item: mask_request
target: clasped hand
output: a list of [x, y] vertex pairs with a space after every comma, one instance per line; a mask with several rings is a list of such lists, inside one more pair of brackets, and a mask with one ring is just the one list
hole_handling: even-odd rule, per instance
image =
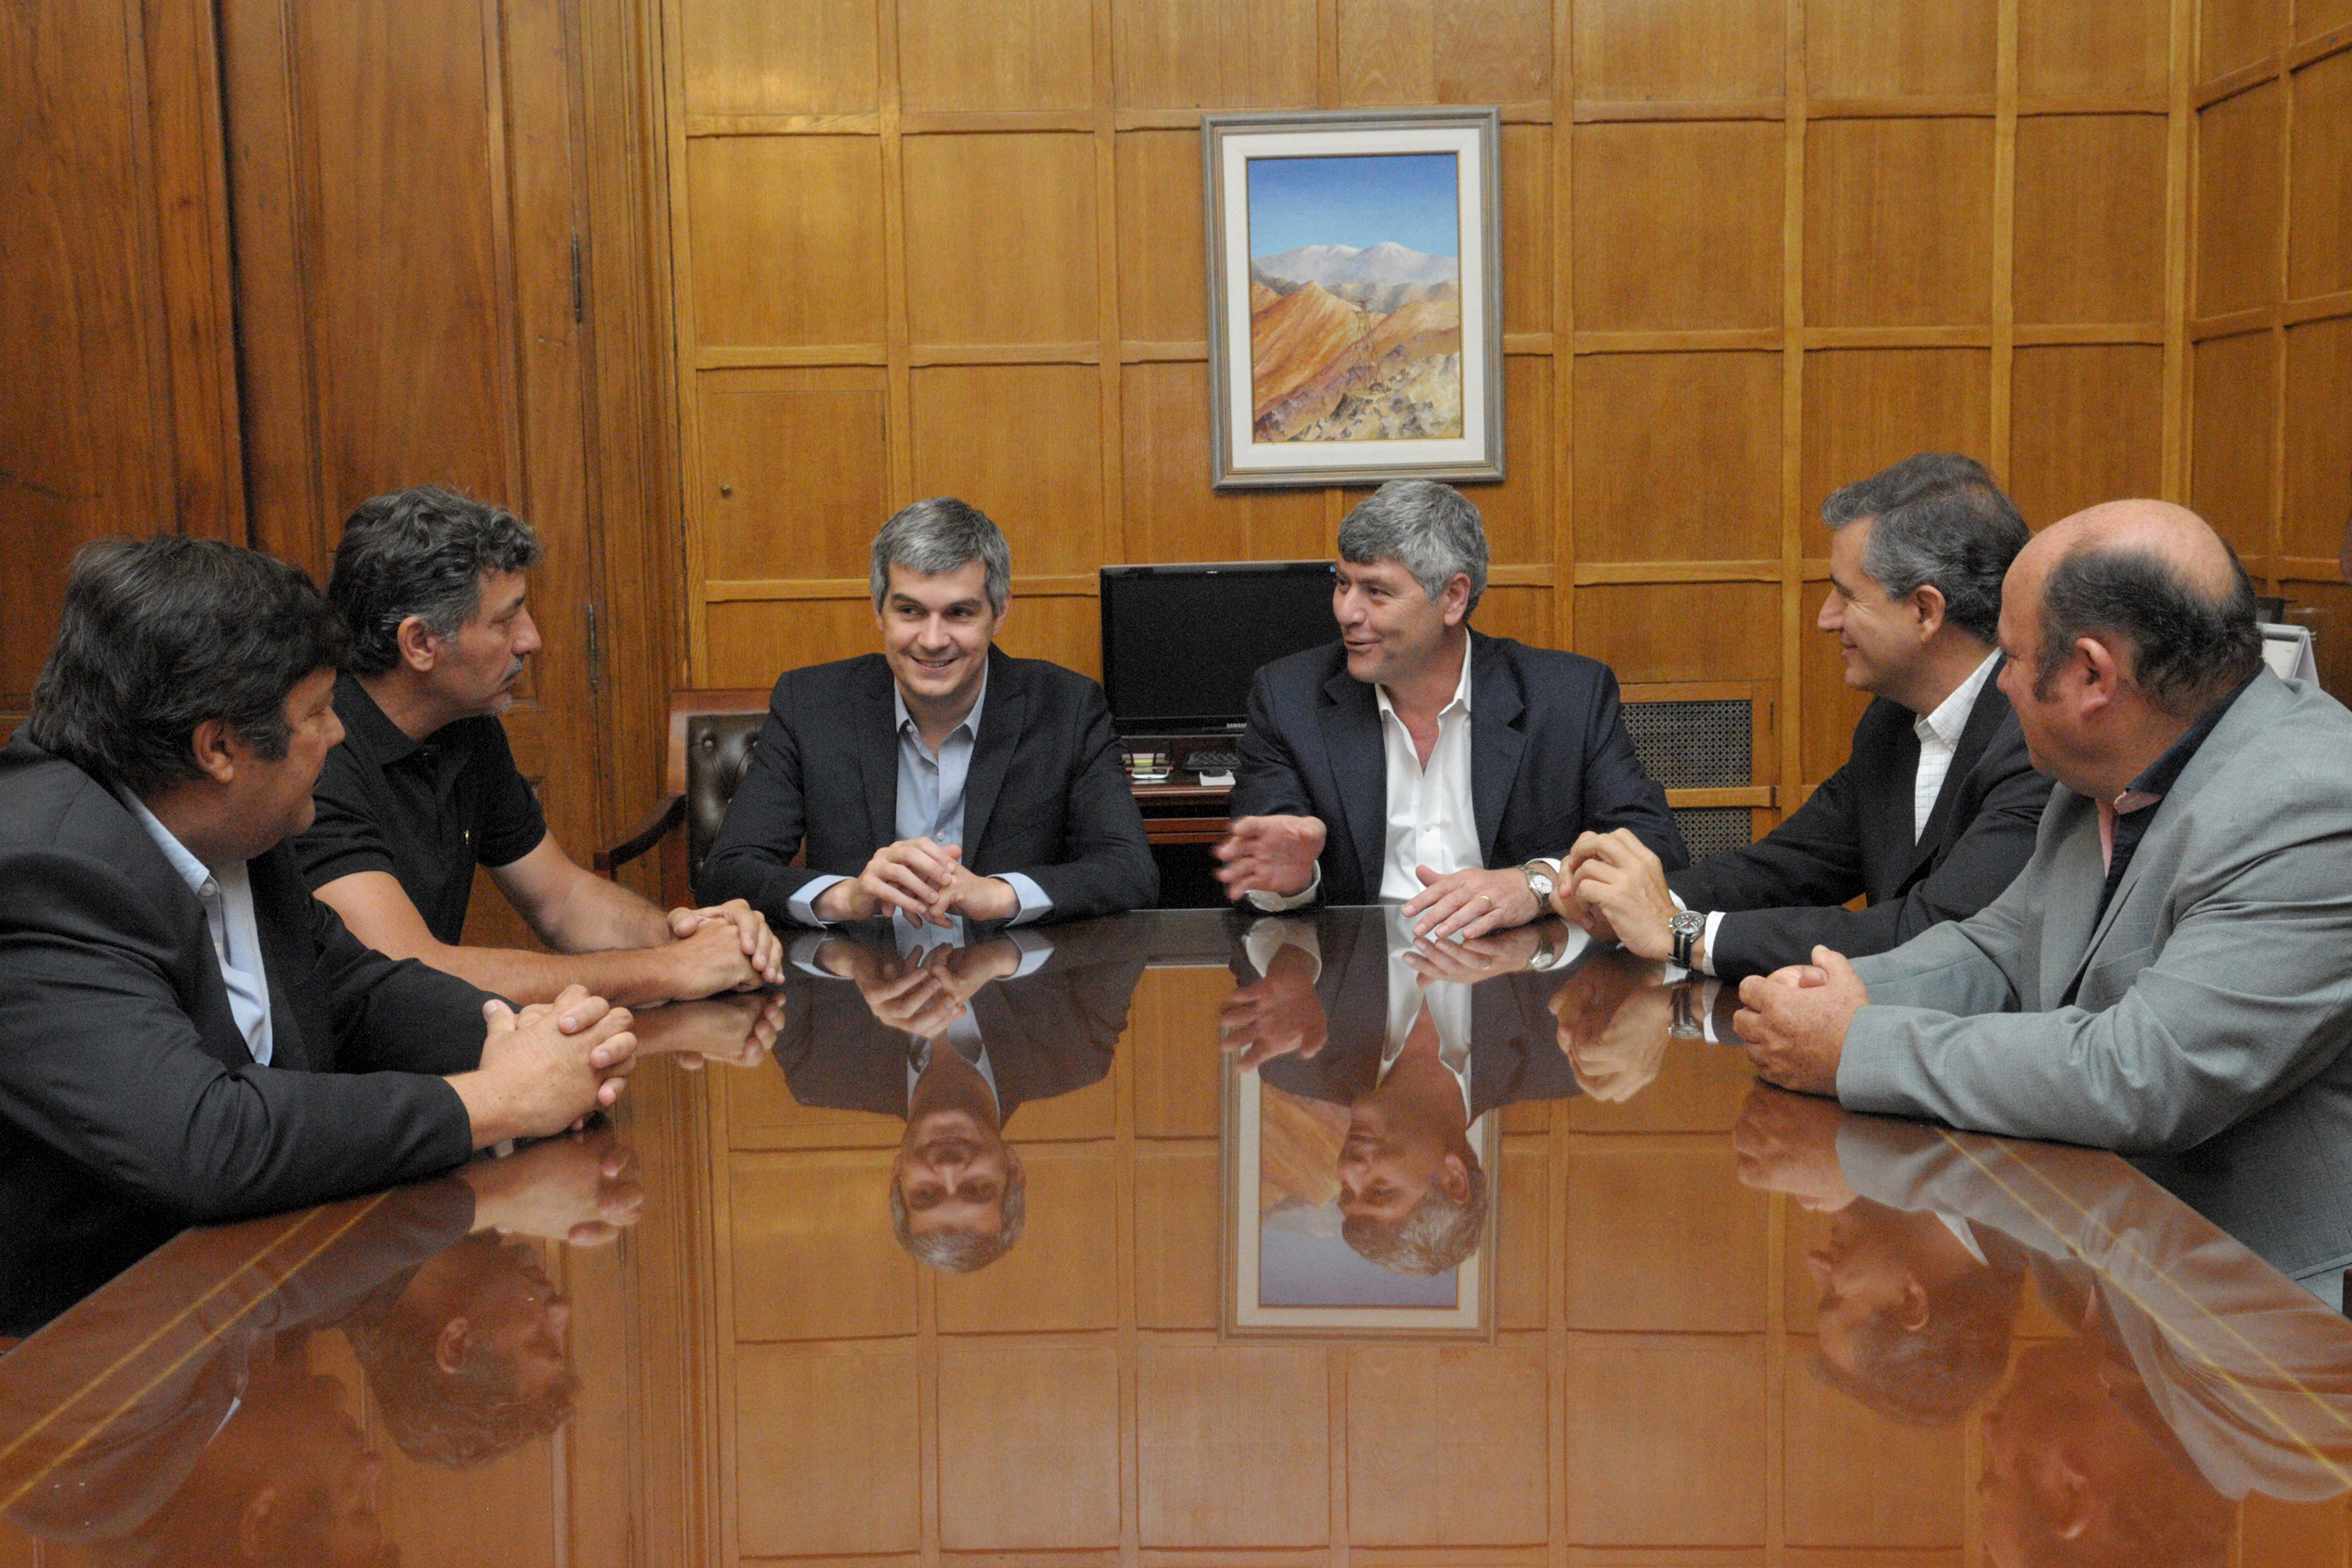
[[894, 843], [878, 849], [857, 878], [832, 884], [814, 901], [816, 913], [828, 921], [859, 921], [890, 913], [903, 914], [910, 922], [945, 927], [958, 915], [978, 921], [1007, 920], [1020, 912], [1019, 896], [1011, 884], [999, 879], [980, 877], [962, 865], [961, 845], [942, 846], [926, 837]]
[[1866, 986], [1845, 956], [1823, 946], [1814, 947], [1812, 964], [1789, 966], [1766, 976], [1749, 976], [1739, 986], [1741, 1007], [1732, 1022], [1761, 1079], [1780, 1088], [1834, 1098], [1844, 1038], [1855, 1014], [1870, 1001]]
[[[701, 931], [711, 971], [693, 997], [720, 991], [781, 984], [783, 977], [782, 945], [762, 915], [739, 898], [716, 906], [667, 910], [667, 924], [675, 942], [688, 943]], [[732, 958], [725, 952], [726, 942], [716, 932], [705, 931], [708, 927], [723, 927], [730, 934], [740, 959]]]
[[1586, 832], [1578, 838], [1566, 859], [1551, 901], [1557, 912], [1580, 924], [1597, 940], [1616, 940], [1642, 959], [1663, 960], [1670, 955], [1672, 941], [1668, 922], [1678, 910], [1666, 885], [1664, 866], [1655, 853], [1629, 829], [1621, 828], [1606, 834]]

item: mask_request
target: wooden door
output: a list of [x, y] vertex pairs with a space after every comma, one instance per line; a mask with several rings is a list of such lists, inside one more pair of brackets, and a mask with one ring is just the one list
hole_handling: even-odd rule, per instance
[[[324, 574], [344, 516], [364, 497], [426, 481], [510, 506], [540, 532], [546, 556], [531, 578], [532, 610], [545, 639], [506, 726], [558, 838], [582, 860], [603, 833], [594, 660], [596, 573], [583, 400], [580, 122], [562, 6], [555, 0], [229, 0], [221, 5], [252, 541]], [[499, 897], [481, 891], [467, 940], [517, 942], [522, 933]]]

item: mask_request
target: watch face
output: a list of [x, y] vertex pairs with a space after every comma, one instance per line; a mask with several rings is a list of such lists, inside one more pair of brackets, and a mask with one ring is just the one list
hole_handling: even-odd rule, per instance
[[1695, 938], [1703, 932], [1705, 926], [1705, 917], [1697, 911], [1679, 911], [1671, 918], [1669, 924], [1671, 931]]
[[1549, 898], [1554, 890], [1555, 884], [1552, 878], [1541, 872], [1529, 872], [1528, 878], [1531, 889], [1538, 898]]

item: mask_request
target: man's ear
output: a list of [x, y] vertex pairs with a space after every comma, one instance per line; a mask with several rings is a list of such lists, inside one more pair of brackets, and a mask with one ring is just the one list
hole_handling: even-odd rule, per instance
[[2076, 639], [2074, 651], [2083, 664], [2084, 709], [2086, 713], [2102, 709], [2116, 700], [2128, 677], [2115, 649], [2102, 638], [2086, 636]]
[[452, 1317], [446, 1324], [435, 1342], [435, 1363], [443, 1373], [455, 1374], [463, 1369], [470, 1344], [470, 1323], [461, 1313]]
[[1457, 573], [1445, 585], [1440, 595], [1439, 605], [1445, 626], [1452, 626], [1461, 625], [1466, 621], [1470, 596], [1470, 580], [1467, 574]]
[[1471, 1195], [1471, 1183], [1467, 1164], [1458, 1153], [1449, 1152], [1441, 1157], [1436, 1173], [1436, 1184], [1448, 1200], [1458, 1205], [1466, 1203]]
[[1947, 618], [1948, 603], [1941, 590], [1931, 584], [1923, 584], [1908, 596], [1907, 604], [1918, 627], [1920, 639], [1923, 643], [1932, 638], [1940, 631]]
[[238, 1512], [236, 1522], [237, 1552], [246, 1562], [263, 1562], [268, 1554], [270, 1523], [278, 1510], [278, 1487], [273, 1482], [266, 1483], [251, 1497]]
[[232, 782], [236, 773], [237, 741], [233, 726], [224, 719], [205, 720], [195, 728], [190, 742], [193, 759], [203, 775], [223, 785]]
[[420, 674], [428, 673], [437, 663], [442, 645], [440, 639], [426, 626], [421, 616], [410, 616], [403, 619], [395, 630], [395, 639], [402, 662]]
[[1927, 1327], [1931, 1318], [1931, 1310], [1926, 1289], [1915, 1275], [1906, 1272], [1895, 1319], [1906, 1332], [1916, 1332]]

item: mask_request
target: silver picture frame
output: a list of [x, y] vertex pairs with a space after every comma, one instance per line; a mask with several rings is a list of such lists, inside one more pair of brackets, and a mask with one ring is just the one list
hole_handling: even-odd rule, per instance
[[[1204, 226], [1207, 257], [1213, 484], [1217, 489], [1370, 484], [1406, 477], [1486, 483], [1505, 479], [1498, 109], [1447, 107], [1438, 109], [1209, 114], [1202, 117]], [[1374, 234], [1426, 232], [1442, 199], [1423, 179], [1409, 191], [1349, 179], [1344, 165], [1312, 161], [1408, 158], [1419, 171], [1440, 170], [1452, 155], [1454, 258]], [[1446, 366], [1445, 289], [1457, 290], [1455, 365]], [[1254, 238], [1252, 216], [1272, 207], [1274, 216]], [[1254, 337], [1265, 334], [1265, 365], [1255, 364]], [[1317, 191], [1310, 176], [1325, 167], [1334, 172]], [[1263, 270], [1264, 261], [1286, 263], [1281, 276]], [[1328, 228], [1331, 241], [1297, 244]]]

